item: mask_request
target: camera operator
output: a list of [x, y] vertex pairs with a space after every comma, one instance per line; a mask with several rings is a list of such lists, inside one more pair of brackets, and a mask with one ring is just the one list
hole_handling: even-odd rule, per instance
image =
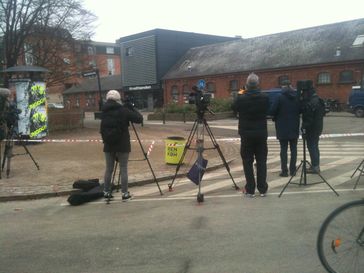
[[104, 198], [112, 198], [111, 179], [116, 160], [119, 162], [121, 183], [122, 201], [126, 201], [132, 198], [128, 190], [128, 162], [129, 154], [131, 151], [130, 136], [128, 128], [129, 126], [129, 122], [138, 123], [142, 123], [143, 117], [138, 111], [134, 109], [133, 105], [129, 103], [122, 105], [119, 92], [115, 90], [110, 90], [106, 96], [106, 102], [102, 108], [101, 122], [100, 131], [104, 144], [103, 150], [105, 155], [106, 167], [104, 178]]
[[306, 87], [302, 89], [301, 99], [302, 101], [302, 127], [301, 129], [303, 137], [305, 137], [307, 143], [307, 147], [309, 152], [312, 166], [308, 170], [307, 168], [307, 173], [320, 173], [320, 159], [319, 142], [319, 138], [322, 133], [323, 129], [323, 118], [325, 114], [325, 106], [323, 100], [317, 95], [315, 90], [312, 86], [312, 82], [309, 82]]
[[[257, 188], [261, 196], [265, 196], [268, 188], [268, 185], [266, 181], [267, 173], [267, 168], [266, 164], [268, 151], [267, 144], [267, 138], [268, 134], [267, 129], [267, 116], [269, 108], [269, 101], [268, 96], [260, 92], [259, 87], [259, 78], [256, 74], [252, 73], [247, 78], [246, 86], [247, 90], [243, 94], [238, 96], [232, 106], [233, 111], [238, 113], [239, 117], [239, 133], [241, 137], [241, 154], [246, 181], [245, 190], [245, 196], [250, 197], [255, 197], [255, 188]], [[254, 159], [256, 160], [257, 168], [257, 178], [255, 183], [254, 171], [253, 167]]]

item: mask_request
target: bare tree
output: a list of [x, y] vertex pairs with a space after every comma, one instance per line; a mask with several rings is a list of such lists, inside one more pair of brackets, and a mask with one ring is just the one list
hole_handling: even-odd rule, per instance
[[46, 67], [51, 71], [51, 78], [56, 81], [62, 76], [67, 76], [68, 73], [73, 73], [76, 68], [69, 66], [70, 55], [74, 54], [76, 40], [90, 39], [93, 34], [93, 24], [97, 17], [89, 11], [83, 8], [83, 0], [0, 0], [0, 33], [3, 37], [4, 56], [5, 66], [10, 67], [18, 64], [22, 57], [26, 58], [30, 58], [33, 64]]

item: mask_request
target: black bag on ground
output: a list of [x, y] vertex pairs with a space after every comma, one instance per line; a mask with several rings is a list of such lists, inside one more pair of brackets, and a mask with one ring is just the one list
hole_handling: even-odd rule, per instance
[[99, 179], [89, 179], [87, 180], [78, 180], [73, 183], [73, 188], [76, 189], [80, 189], [84, 191], [88, 191], [98, 186], [100, 186]]
[[104, 192], [103, 191], [104, 187], [103, 184], [90, 189], [92, 190], [73, 193], [71, 194], [67, 200], [71, 206], [72, 205], [75, 206], [101, 198], [104, 196]]

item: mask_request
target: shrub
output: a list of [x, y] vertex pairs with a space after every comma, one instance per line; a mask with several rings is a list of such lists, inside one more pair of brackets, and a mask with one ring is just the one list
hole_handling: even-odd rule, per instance
[[[164, 109], [166, 113], [194, 113], [197, 107], [193, 104], [185, 104], [181, 105], [173, 102], [166, 105]], [[211, 104], [210, 102], [209, 109], [210, 109], [214, 112], [218, 113], [219, 112], [227, 112], [231, 111], [231, 107], [232, 101], [231, 99], [211, 99]], [[163, 108], [159, 108], [154, 110], [155, 113], [163, 112]]]

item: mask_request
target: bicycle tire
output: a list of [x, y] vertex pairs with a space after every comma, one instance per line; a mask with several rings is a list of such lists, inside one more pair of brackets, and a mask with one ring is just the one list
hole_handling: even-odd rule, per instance
[[317, 248], [319, 259], [326, 270], [331, 273], [356, 273], [363, 272], [364, 264], [364, 199], [361, 200], [351, 201], [337, 208], [333, 212], [332, 211], [321, 225], [317, 239]]

